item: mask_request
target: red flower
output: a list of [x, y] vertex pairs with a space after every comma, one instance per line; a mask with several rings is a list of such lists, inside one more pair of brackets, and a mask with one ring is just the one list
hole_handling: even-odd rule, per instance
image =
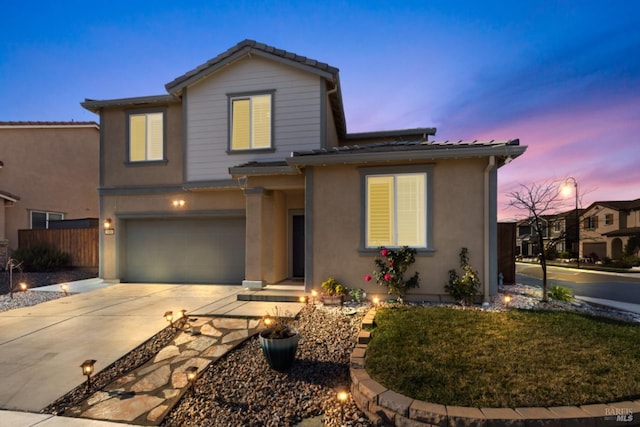
[[384, 276], [385, 281], [388, 281], [386, 282], [390, 281], [391, 277], [392, 276], [388, 273], [387, 272]]
[[386, 257], [388, 255], [389, 251], [385, 248], [384, 247], [381, 251], [381, 255]]
[[366, 281], [368, 282], [371, 281], [372, 277], [368, 274], [364, 276], [365, 280]]
[[394, 266], [394, 262], [392, 261], [390, 261], [389, 264], [390, 267], [393, 267]]

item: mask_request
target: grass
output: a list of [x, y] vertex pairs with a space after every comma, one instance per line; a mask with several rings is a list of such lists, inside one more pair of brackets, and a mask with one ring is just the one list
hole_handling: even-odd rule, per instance
[[413, 398], [441, 404], [476, 407], [527, 407], [577, 405], [618, 401], [640, 398], [640, 325], [563, 312], [525, 311], [494, 312], [422, 307], [398, 307], [379, 310], [366, 357], [366, 369], [374, 379], [388, 388]]

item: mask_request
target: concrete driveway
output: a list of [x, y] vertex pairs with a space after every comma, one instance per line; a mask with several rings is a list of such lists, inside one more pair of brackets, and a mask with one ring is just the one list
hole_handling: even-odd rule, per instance
[[[244, 290], [240, 286], [129, 284], [115, 284], [109, 286], [33, 306], [0, 313], [0, 409], [28, 411], [38, 411], [86, 380], [79, 366], [85, 359], [97, 359], [96, 372], [101, 370], [167, 326], [163, 314], [168, 310], [178, 311], [183, 308], [192, 314], [219, 313], [242, 310], [242, 304], [236, 301], [236, 295]], [[265, 313], [261, 306], [255, 315], [260, 316]]]

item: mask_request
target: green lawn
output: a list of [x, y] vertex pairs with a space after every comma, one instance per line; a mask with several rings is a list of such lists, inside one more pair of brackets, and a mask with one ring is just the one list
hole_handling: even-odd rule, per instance
[[590, 404], [640, 398], [640, 325], [623, 323], [605, 319], [560, 312], [523, 311], [495, 312], [426, 307], [399, 307], [380, 309], [375, 318], [376, 325], [366, 354], [366, 369], [373, 378], [388, 388], [413, 398], [442, 404], [478, 407], [528, 407]]

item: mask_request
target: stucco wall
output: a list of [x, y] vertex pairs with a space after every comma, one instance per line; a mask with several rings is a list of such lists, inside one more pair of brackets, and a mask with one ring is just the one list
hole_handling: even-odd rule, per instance
[[0, 126], [0, 159], [5, 165], [0, 170], [0, 189], [20, 197], [14, 206], [5, 208], [5, 235], [11, 249], [16, 249], [18, 245], [18, 229], [30, 229], [30, 211], [61, 212], [66, 219], [98, 218], [98, 184], [99, 130], [96, 124], [65, 123], [45, 125]]
[[[433, 215], [433, 243], [435, 251], [432, 255], [418, 255], [414, 268], [421, 273], [421, 287], [410, 292], [413, 299], [428, 298], [445, 294], [444, 286], [448, 279], [448, 271], [452, 268], [459, 269], [459, 253], [462, 246], [469, 249], [471, 264], [483, 278], [484, 240], [483, 234], [484, 212], [484, 171], [487, 160], [477, 159], [447, 160], [434, 162], [433, 173], [430, 177], [433, 181], [432, 208], [427, 210]], [[362, 229], [361, 207], [362, 199], [358, 167], [353, 166], [314, 167], [313, 207], [314, 211], [313, 238], [313, 286], [317, 288], [328, 277], [333, 276], [347, 286], [364, 288], [370, 294], [384, 295], [387, 290], [372, 282], [364, 282], [364, 275], [373, 272], [375, 255], [359, 252]]]
[[[107, 108], [103, 111], [101, 121], [103, 137], [102, 150], [103, 154], [102, 165], [103, 176], [101, 186], [106, 188], [122, 186], [136, 186], [181, 184], [183, 176], [182, 131], [182, 108], [180, 103], [161, 106], [154, 105], [137, 109], [125, 110], [121, 108]], [[127, 116], [126, 111], [142, 111], [158, 107], [166, 109], [165, 118], [165, 153], [166, 163], [150, 163], [144, 162], [128, 163], [126, 124]]]

